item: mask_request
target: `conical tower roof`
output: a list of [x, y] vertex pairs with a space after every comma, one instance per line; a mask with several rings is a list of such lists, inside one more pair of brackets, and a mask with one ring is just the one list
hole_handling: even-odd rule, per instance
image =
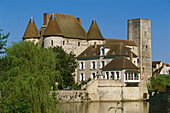
[[59, 27], [57, 23], [53, 12], [52, 15], [47, 26], [47, 28], [46, 28], [44, 33], [43, 36], [63, 36]]
[[22, 36], [23, 39], [30, 38], [40, 38], [40, 35], [37, 28], [33, 19], [33, 17], [31, 17], [26, 30], [23, 37]]
[[104, 40], [104, 39], [97, 24], [94, 18], [93, 20], [89, 30], [87, 34], [87, 40], [94, 40], [95, 39], [100, 40]]

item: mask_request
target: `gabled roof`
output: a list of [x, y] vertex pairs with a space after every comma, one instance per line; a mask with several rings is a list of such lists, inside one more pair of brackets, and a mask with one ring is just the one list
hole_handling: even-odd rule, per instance
[[87, 34], [85, 30], [84, 29], [73, 15], [68, 15], [64, 14], [54, 13], [56, 20], [57, 23], [61, 31], [61, 32], [64, 36], [65, 37], [76, 38], [83, 39], [87, 39]]
[[55, 19], [54, 14], [53, 12], [52, 15], [47, 26], [47, 28], [46, 28], [44, 33], [43, 36], [62, 36], [62, 34], [58, 24]]
[[117, 43], [122, 43], [128, 46], [137, 46], [135, 42], [136, 41], [129, 40], [125, 40], [117, 39], [105, 38], [105, 44], [108, 45], [106, 44]]
[[32, 17], [31, 17], [25, 32], [23, 37], [22, 38], [22, 39], [31, 38], [40, 38], [40, 36], [38, 30]]
[[87, 35], [87, 40], [104, 40], [104, 39], [97, 24], [94, 18], [93, 20], [90, 27], [88, 32]]
[[[91, 45], [92, 46], [90, 46], [81, 53], [78, 57], [79, 58], [85, 58], [92, 57], [90, 58], [95, 57], [99, 57], [100, 55], [100, 48], [103, 46], [104, 46], [109, 49], [109, 50], [105, 56], [130, 56], [130, 54], [132, 51], [128, 48], [122, 43], [112, 43], [114, 44], [107, 45], [97, 45], [96, 47]], [[137, 57], [134, 53], [132, 54], [134, 55], [132, 56]]]
[[129, 60], [125, 57], [117, 57], [115, 58], [109, 63], [104, 67], [103, 66], [102, 70], [115, 70], [130, 69], [137, 69], [135, 70], [140, 69]]

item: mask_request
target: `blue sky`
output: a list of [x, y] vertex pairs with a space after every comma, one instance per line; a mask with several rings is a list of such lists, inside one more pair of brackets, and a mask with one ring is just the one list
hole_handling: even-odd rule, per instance
[[105, 38], [127, 39], [127, 20], [129, 19], [142, 18], [151, 19], [151, 23], [152, 53], [152, 60], [160, 60], [166, 63], [170, 63], [170, 0], [0, 0], [0, 27], [6, 32], [11, 32], [10, 36], [8, 40], [7, 46], [12, 45], [12, 42], [17, 42], [21, 40], [31, 16], [33, 17], [38, 29], [42, 26], [43, 22], [43, 13], [52, 13], [52, 12], [68, 14], [72, 14], [76, 17], [82, 17], [82, 25], [87, 32], [89, 28], [92, 20], [95, 17], [102, 33]]

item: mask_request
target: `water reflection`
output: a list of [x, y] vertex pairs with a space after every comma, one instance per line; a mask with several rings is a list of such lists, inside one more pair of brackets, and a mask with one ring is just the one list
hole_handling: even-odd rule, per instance
[[[114, 109], [113, 109], [109, 111], [108, 112], [109, 107], [115, 107], [117, 103], [115, 102], [89, 102], [87, 103], [59, 103], [58, 105], [59, 107], [62, 111], [62, 113], [114, 113]], [[123, 107], [124, 110], [123, 111], [119, 110], [118, 109], [117, 113], [150, 113], [148, 112], [149, 108], [149, 103], [147, 102], [122, 102], [117, 106], [119, 107]]]

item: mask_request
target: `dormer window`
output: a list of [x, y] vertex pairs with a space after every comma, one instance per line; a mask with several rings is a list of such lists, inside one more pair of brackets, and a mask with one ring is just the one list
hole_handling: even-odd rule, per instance
[[112, 54], [115, 54], [117, 52], [113, 51]]
[[101, 56], [105, 55], [105, 46], [102, 46], [100, 49], [100, 54]]
[[95, 55], [98, 53], [94, 52], [94, 56]]
[[84, 56], [87, 56], [87, 53], [85, 53]]
[[125, 51], [125, 54], [129, 54], [128, 53], [125, 49], [124, 53]]

